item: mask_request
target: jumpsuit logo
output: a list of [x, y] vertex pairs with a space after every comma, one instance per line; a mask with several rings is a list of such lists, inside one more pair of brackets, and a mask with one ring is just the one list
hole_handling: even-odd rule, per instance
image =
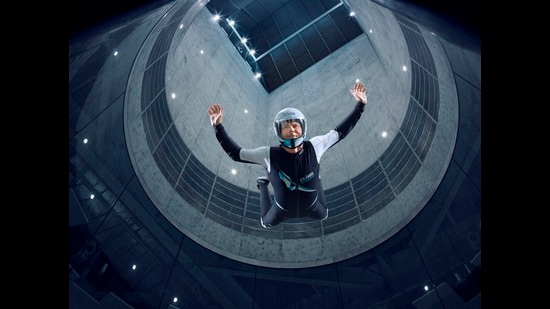
[[278, 174], [280, 179], [284, 182], [288, 189], [292, 191], [296, 189], [300, 191], [309, 192], [313, 192], [317, 190], [309, 188], [302, 186], [302, 185], [310, 180], [314, 177], [314, 173], [312, 172], [300, 179], [300, 184], [295, 183], [290, 177], [281, 171], [279, 171]]

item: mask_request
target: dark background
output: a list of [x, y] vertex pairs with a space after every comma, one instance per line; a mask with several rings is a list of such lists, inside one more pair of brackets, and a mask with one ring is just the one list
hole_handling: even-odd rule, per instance
[[69, 34], [69, 38], [92, 29], [96, 26], [109, 22], [115, 22], [120, 19], [127, 18], [125, 15], [135, 13], [143, 8], [157, 7], [175, 0], [70, 0], [70, 11]]
[[[157, 7], [176, 0], [70, 0], [70, 18], [69, 37], [90, 29], [97, 25], [112, 21], [117, 18], [123, 18], [121, 15], [134, 12], [142, 8]], [[468, 0], [395, 0], [393, 2], [415, 5], [430, 10], [448, 18], [452, 22], [457, 23], [466, 28], [480, 34], [481, 6], [481, 1]], [[384, 1], [375, 1], [383, 4]]]

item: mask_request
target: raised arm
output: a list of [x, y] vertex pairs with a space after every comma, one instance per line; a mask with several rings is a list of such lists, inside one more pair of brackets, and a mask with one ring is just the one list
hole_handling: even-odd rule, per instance
[[357, 102], [353, 110], [340, 124], [336, 126], [335, 130], [339, 133], [339, 141], [346, 137], [353, 128], [360, 118], [363, 111], [367, 102], [366, 92], [366, 88], [363, 83], [357, 82], [354, 86], [350, 91], [352, 95]]
[[216, 138], [222, 147], [224, 151], [228, 154], [230, 158], [237, 162], [250, 163], [256, 163], [251, 161], [241, 159], [240, 153], [242, 148], [229, 136], [222, 124], [223, 118], [223, 107], [218, 104], [214, 104], [208, 108], [208, 113], [210, 117], [210, 122], [214, 129]]

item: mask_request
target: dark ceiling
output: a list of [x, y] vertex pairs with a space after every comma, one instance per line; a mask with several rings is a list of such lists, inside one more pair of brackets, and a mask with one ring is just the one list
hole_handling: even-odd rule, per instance
[[[262, 76], [260, 82], [269, 93], [358, 36], [364, 32], [353, 18], [349, 14], [349, 9], [340, 0], [211, 0], [206, 6], [213, 15], [217, 14], [221, 15], [219, 23], [228, 35], [228, 37], [254, 72], [260, 72]], [[247, 47], [256, 51], [254, 57], [250, 54], [241, 41], [243, 37], [247, 38]], [[236, 22], [232, 28], [228, 23], [229, 19]]]

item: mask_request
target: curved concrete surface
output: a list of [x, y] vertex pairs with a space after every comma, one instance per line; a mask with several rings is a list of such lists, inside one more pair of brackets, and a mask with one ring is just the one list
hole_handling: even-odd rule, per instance
[[[265, 91], [224, 33], [201, 4], [183, 2], [164, 16], [143, 45], [131, 72], [125, 99], [125, 130], [129, 152], [141, 184], [160, 211], [187, 236], [207, 248], [232, 259], [255, 265], [282, 268], [312, 267], [343, 260], [369, 250], [395, 234], [421, 210], [437, 188], [448, 166], [456, 140], [458, 121], [458, 108], [455, 84], [447, 58], [437, 40], [416, 24], [373, 3], [357, 4], [358, 22], [366, 32], [270, 94]], [[215, 138], [205, 110], [216, 101], [225, 107], [224, 125], [236, 142], [246, 148], [278, 144], [270, 126], [274, 116], [282, 107], [291, 106], [300, 109], [307, 116], [309, 137], [324, 133], [331, 129], [350, 112], [354, 102], [348, 90], [358, 78], [368, 87], [368, 104], [358, 124], [346, 138], [325, 153], [321, 162], [321, 172], [329, 209], [329, 218], [322, 222], [305, 219], [290, 220], [270, 229], [262, 229], [259, 220], [259, 193], [256, 187], [256, 177], [265, 174], [262, 167], [234, 162], [225, 154]]]

